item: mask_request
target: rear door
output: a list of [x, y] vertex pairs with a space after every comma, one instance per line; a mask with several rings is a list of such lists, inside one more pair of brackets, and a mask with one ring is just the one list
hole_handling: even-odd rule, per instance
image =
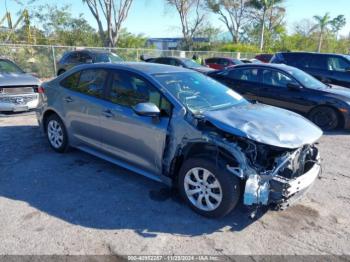
[[288, 88], [288, 84], [300, 85], [297, 81], [290, 76], [281, 71], [272, 69], [262, 69], [262, 86], [259, 92], [259, 100], [263, 103], [287, 109], [301, 113], [305, 113], [309, 108], [309, 103], [304, 97], [304, 92], [308, 91], [305, 89], [300, 89], [300, 90]]
[[256, 68], [239, 68], [230, 70], [226, 78], [225, 79], [225, 84], [227, 85], [231, 88], [245, 97], [246, 99], [251, 100], [259, 100], [258, 95], [260, 86], [261, 86], [259, 78], [259, 72], [260, 70]]
[[103, 109], [101, 105], [105, 96], [105, 90], [108, 71], [101, 69], [87, 69], [76, 73], [68, 77], [62, 81], [63, 91], [62, 99], [65, 123], [68, 129], [71, 141], [71, 143], [77, 146], [87, 146], [97, 148], [101, 148], [101, 131], [100, 127], [101, 123], [101, 116]]
[[[110, 76], [108, 98], [108, 102], [104, 102], [104, 113], [101, 123], [103, 129], [102, 133], [102, 141], [105, 152], [114, 158], [122, 161], [122, 162], [152, 174], [160, 174], [162, 170], [162, 161], [168, 129], [169, 120], [171, 115], [172, 106], [151, 83], [139, 75], [123, 70], [113, 70]], [[151, 102], [158, 106], [161, 111], [161, 117], [157, 119], [150, 117], [137, 115], [133, 110], [132, 107], [141, 102]]]

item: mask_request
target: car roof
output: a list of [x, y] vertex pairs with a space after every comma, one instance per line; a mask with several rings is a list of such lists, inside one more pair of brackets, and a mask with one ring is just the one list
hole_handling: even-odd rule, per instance
[[347, 57], [349, 56], [344, 54], [330, 53], [326, 53], [310, 52], [300, 51], [297, 51], [293, 52], [277, 52], [277, 54], [306, 54], [321, 55], [325, 55], [340, 56]]
[[251, 67], [258, 68], [270, 68], [274, 69], [287, 70], [293, 68], [293, 67], [283, 64], [272, 64], [268, 63], [264, 64], [265, 63], [257, 64], [252, 63], [250, 64], [242, 64], [236, 65], [232, 67], [231, 68], [231, 69], [244, 68], [253, 68]]
[[182, 61], [185, 60], [189, 60], [190, 58], [183, 57], [169, 56], [159, 56], [161, 57], [156, 57], [153, 59], [159, 59], [164, 58], [168, 59], [172, 58], [173, 59], [177, 59]]
[[227, 57], [209, 57], [207, 58], [206, 59], [206, 60], [211, 59], [224, 59], [233, 60], [237, 58]]
[[195, 72], [192, 70], [186, 69], [186, 68], [167, 65], [154, 63], [138, 62], [121, 62], [117, 63], [106, 63], [88, 64], [80, 65], [74, 68], [78, 71], [78, 70], [99, 68], [116, 69], [123, 69], [132, 71], [140, 73], [148, 74], [152, 75], [153, 74], [167, 73], [186, 72]]

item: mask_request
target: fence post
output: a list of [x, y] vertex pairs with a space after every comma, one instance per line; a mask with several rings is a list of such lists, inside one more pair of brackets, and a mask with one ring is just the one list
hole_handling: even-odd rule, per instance
[[51, 46], [53, 59], [54, 68], [54, 72], [53, 76], [55, 76], [57, 71], [56, 58], [55, 54], [55, 50], [54, 46]]

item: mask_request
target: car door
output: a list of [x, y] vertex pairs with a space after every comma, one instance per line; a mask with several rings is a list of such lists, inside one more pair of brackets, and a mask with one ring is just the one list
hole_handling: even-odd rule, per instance
[[350, 60], [348, 60], [340, 56], [335, 56], [331, 55], [327, 57], [327, 65], [330, 72], [329, 73], [329, 80], [330, 78], [332, 84], [338, 85], [346, 87], [350, 87]]
[[[103, 129], [102, 134], [102, 141], [104, 149], [110, 156], [125, 163], [134, 168], [145, 171], [152, 174], [160, 174], [162, 170], [162, 162], [171, 111], [171, 105], [152, 84], [141, 76], [127, 71], [119, 70], [115, 70], [111, 72], [109, 84], [108, 101], [104, 105], [104, 113], [101, 124]], [[151, 102], [158, 106], [161, 111], [161, 115], [158, 119], [146, 116], [142, 116], [138, 115], [134, 112], [132, 107], [141, 102]]]
[[87, 69], [73, 74], [62, 81], [63, 91], [62, 100], [65, 123], [67, 127], [72, 144], [76, 146], [87, 146], [97, 149], [101, 148], [101, 132], [100, 128], [101, 122], [101, 116], [103, 109], [102, 103], [105, 96], [105, 89], [108, 71], [101, 69]]
[[247, 99], [252, 101], [254, 100], [258, 100], [258, 94], [260, 86], [259, 77], [259, 69], [255, 68], [238, 68], [236, 69], [232, 69], [228, 71], [228, 75], [225, 78], [224, 83], [231, 88], [242, 95]]
[[[262, 86], [259, 92], [259, 100], [263, 103], [287, 109], [301, 113], [305, 113], [310, 106], [310, 102], [304, 97], [305, 95], [304, 93], [306, 89], [303, 89], [297, 81], [289, 75], [281, 71], [272, 69], [262, 69]], [[295, 88], [291, 88], [292, 85]]]

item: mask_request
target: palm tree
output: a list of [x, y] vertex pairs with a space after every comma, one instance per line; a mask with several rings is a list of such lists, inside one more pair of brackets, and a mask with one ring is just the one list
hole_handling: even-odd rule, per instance
[[319, 37], [318, 52], [321, 52], [323, 40], [324, 34], [327, 30], [327, 28], [332, 22], [331, 18], [328, 12], [323, 16], [319, 16], [317, 15], [313, 17], [314, 19], [315, 21], [316, 19], [317, 24], [315, 27], [319, 29], [320, 31]]
[[262, 12], [261, 23], [260, 43], [260, 50], [262, 51], [264, 46], [264, 42], [265, 26], [266, 19], [268, 11], [270, 10], [277, 5], [278, 5], [284, 2], [284, 0], [250, 0], [248, 3], [249, 6], [253, 7], [253, 8], [261, 11]]

